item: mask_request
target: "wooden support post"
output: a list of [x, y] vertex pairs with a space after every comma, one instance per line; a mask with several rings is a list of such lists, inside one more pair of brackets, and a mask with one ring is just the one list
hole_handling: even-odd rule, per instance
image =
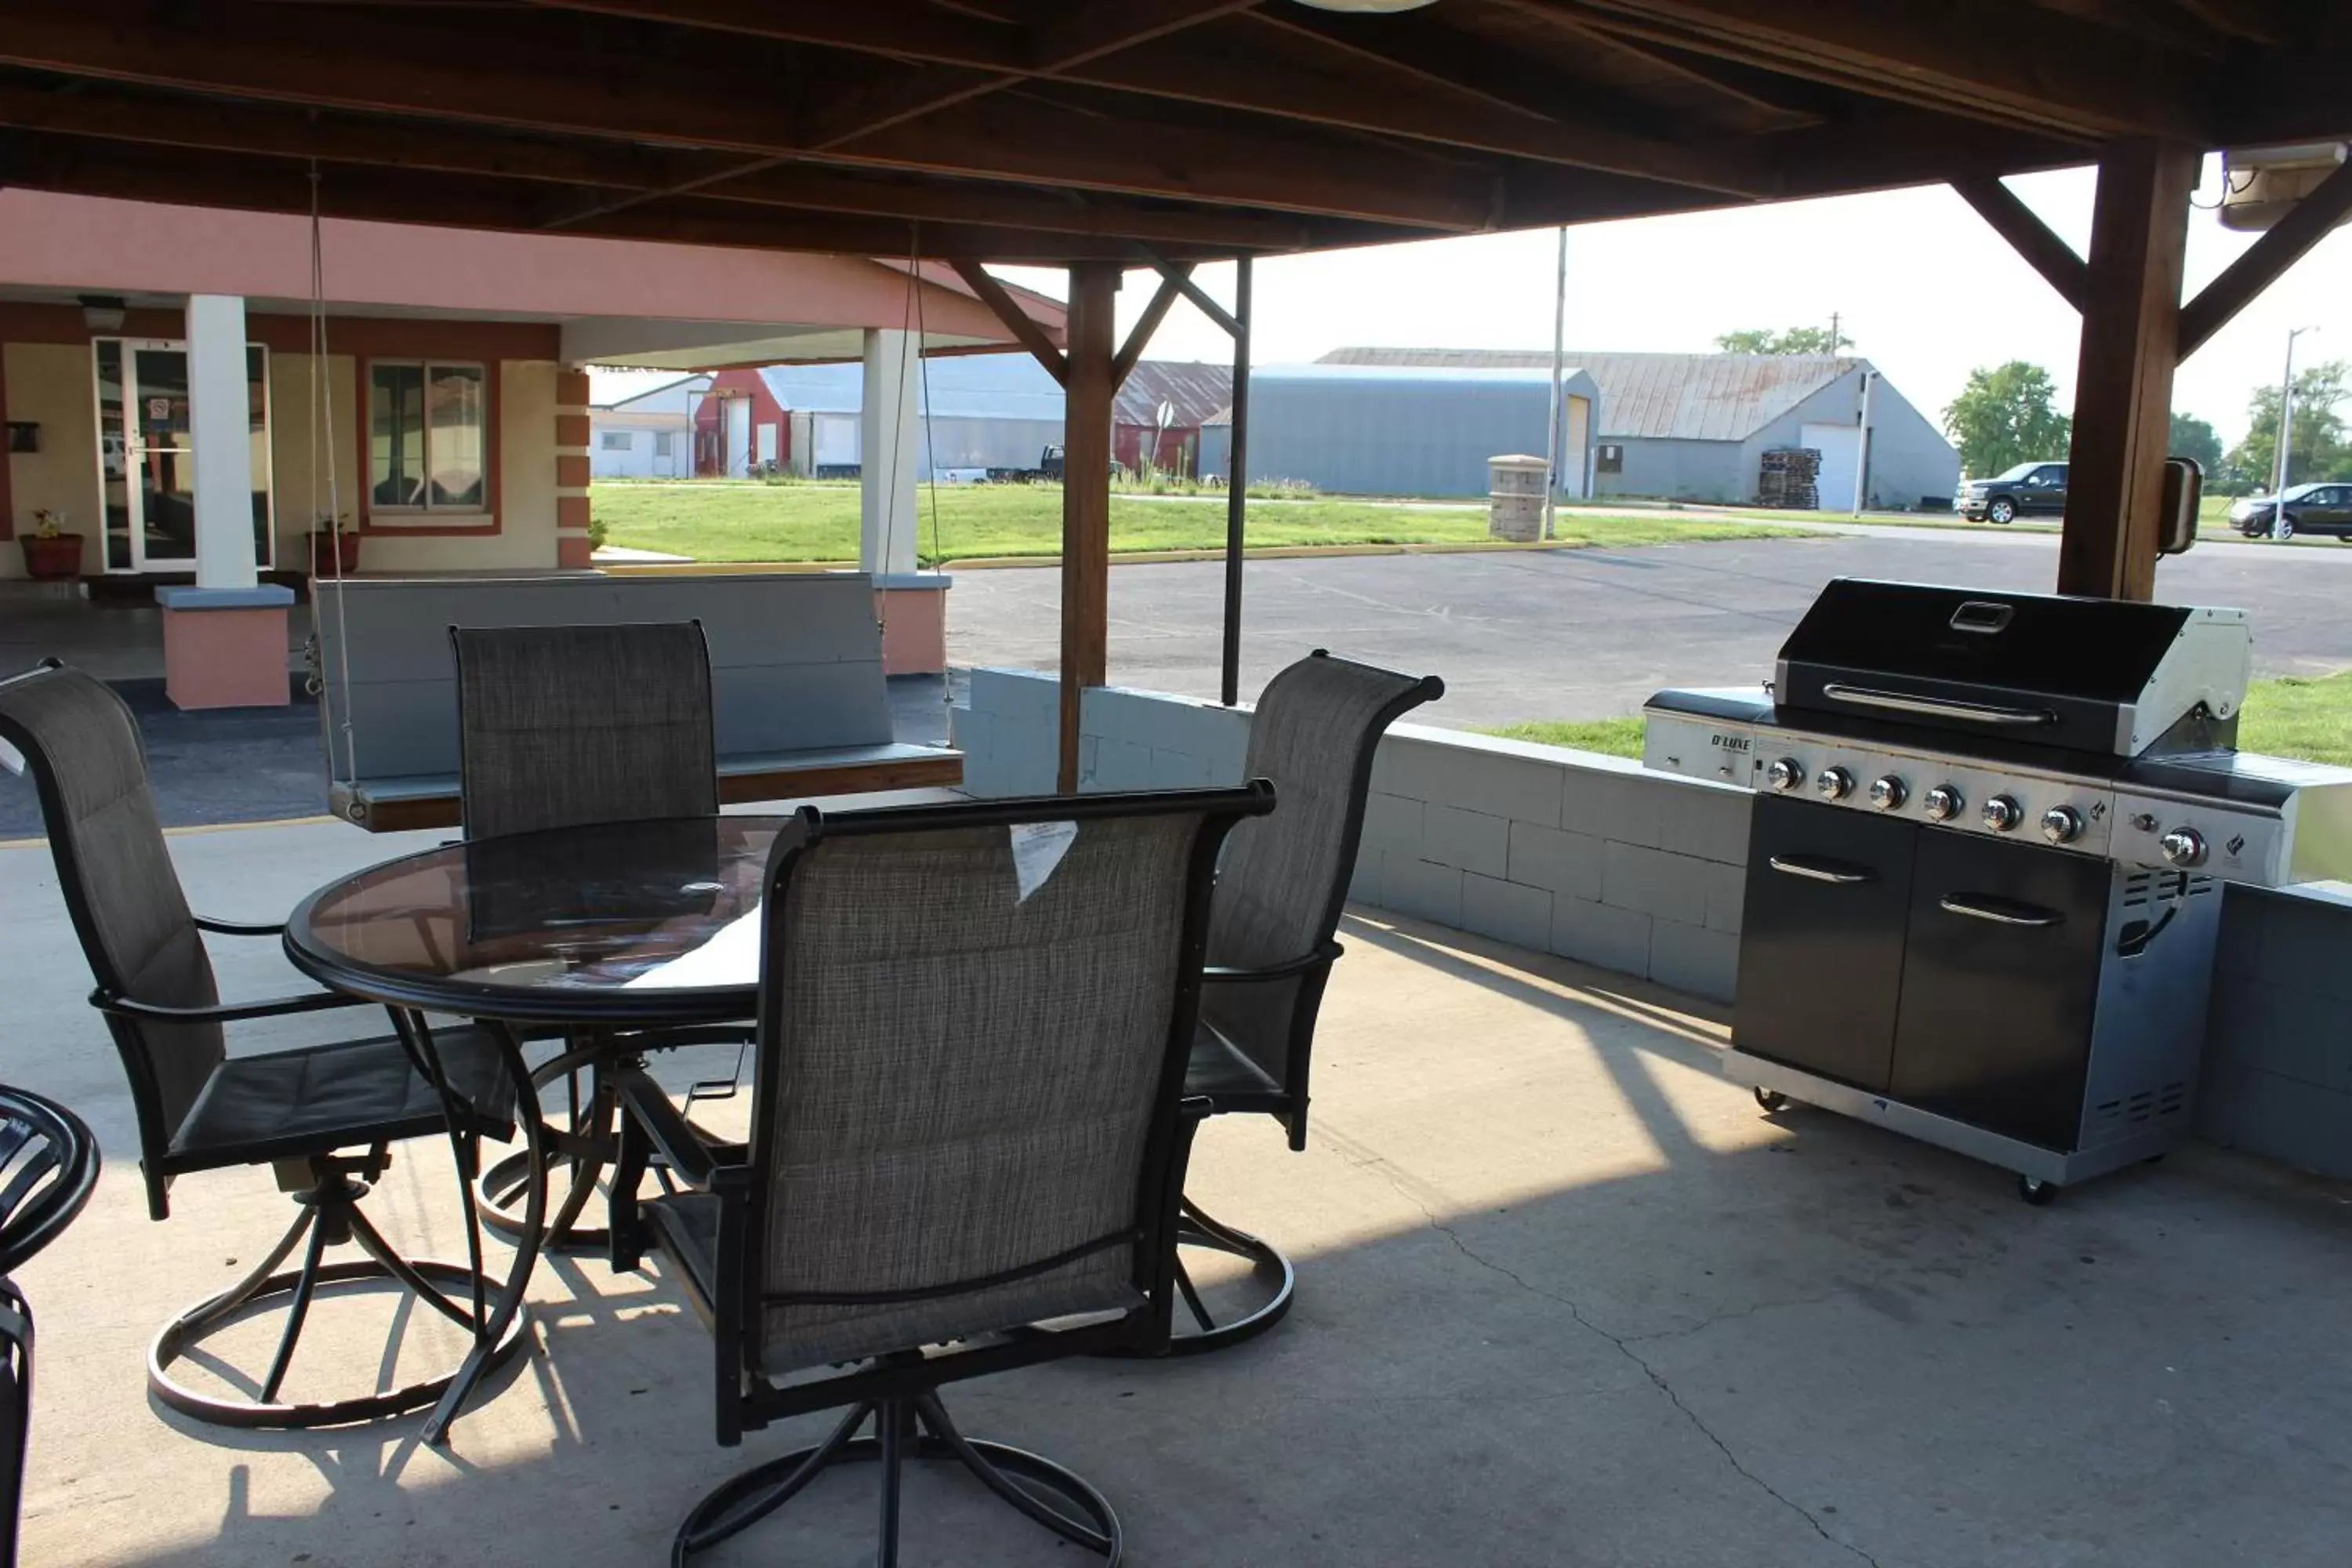
[[2146, 601], [2153, 596], [2178, 334], [2189, 205], [2200, 161], [2195, 149], [2180, 144], [2134, 140], [2107, 146], [2099, 168], [2078, 366], [2066, 512], [2057, 585], [2061, 593]]
[[1082, 689], [1106, 684], [1109, 499], [1116, 337], [1115, 305], [1122, 268], [1115, 262], [1081, 262], [1069, 268], [1063, 490], [1062, 643], [1058, 789], [1067, 795], [1077, 789]]

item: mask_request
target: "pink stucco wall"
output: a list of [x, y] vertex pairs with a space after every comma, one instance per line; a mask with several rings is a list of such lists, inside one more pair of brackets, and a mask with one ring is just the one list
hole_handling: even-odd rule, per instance
[[[823, 327], [898, 326], [907, 310], [905, 265], [865, 258], [330, 220], [321, 226], [323, 270], [333, 303], [500, 314], [540, 320], [602, 316], [790, 323]], [[87, 291], [236, 294], [260, 300], [306, 300], [311, 294], [309, 220], [299, 216], [159, 205], [12, 189], [0, 190], [0, 284]], [[949, 268], [928, 266], [927, 325], [931, 332], [1008, 342], [1010, 335]], [[1034, 299], [1028, 308], [1059, 337], [1059, 307]]]

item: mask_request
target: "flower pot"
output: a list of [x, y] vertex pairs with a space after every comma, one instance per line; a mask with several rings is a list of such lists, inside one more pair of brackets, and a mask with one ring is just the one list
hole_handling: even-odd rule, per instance
[[19, 540], [28, 577], [38, 580], [75, 579], [80, 575], [84, 537], [78, 533], [61, 532], [50, 536], [25, 535]]
[[357, 574], [362, 536], [355, 532], [344, 531], [336, 533], [314, 532], [309, 536], [311, 549], [311, 570], [314, 576], [330, 577]]

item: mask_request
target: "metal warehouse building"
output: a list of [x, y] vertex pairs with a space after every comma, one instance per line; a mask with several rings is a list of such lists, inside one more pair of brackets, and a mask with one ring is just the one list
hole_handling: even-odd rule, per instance
[[[1866, 504], [1889, 508], [1947, 507], [1958, 478], [1958, 455], [1941, 433], [1865, 358], [1841, 356], [1573, 353], [1567, 358], [1597, 389], [1597, 426], [1591, 467], [1594, 493], [1738, 503], [1755, 500], [1763, 452], [1780, 447], [1813, 447], [1822, 451], [1819, 503], [1831, 510], [1853, 505], [1865, 375], [1870, 378]], [[1549, 352], [1349, 348], [1328, 353], [1311, 372], [1425, 376], [1412, 391], [1429, 424], [1451, 429], [1498, 393], [1464, 375], [1514, 374], [1548, 384]], [[1339, 383], [1287, 382], [1294, 369], [1269, 366], [1252, 376], [1251, 468], [1255, 475], [1311, 478], [1320, 488], [1349, 493], [1397, 492], [1388, 468], [1375, 458], [1325, 465], [1328, 480], [1284, 466], [1310, 460], [1297, 446], [1324, 427], [1325, 410], [1299, 405], [1302, 393], [1330, 405], [1345, 400]], [[1542, 398], [1537, 400], [1532, 437], [1517, 422], [1490, 426], [1486, 451], [1542, 451]], [[1486, 488], [1483, 468], [1440, 489], [1415, 486], [1412, 493], [1473, 494]]]
[[[1504, 453], [1545, 454], [1551, 382], [1548, 355], [1544, 370], [1328, 364], [1257, 367], [1251, 372], [1247, 458], [1252, 479], [1300, 480], [1336, 493], [1421, 496], [1484, 495], [1488, 488], [1488, 458]], [[1593, 454], [1595, 384], [1582, 370], [1570, 369], [1563, 381], [1562, 494], [1580, 497]], [[1225, 416], [1204, 428], [1201, 462], [1205, 473], [1226, 468], [1231, 420]]]

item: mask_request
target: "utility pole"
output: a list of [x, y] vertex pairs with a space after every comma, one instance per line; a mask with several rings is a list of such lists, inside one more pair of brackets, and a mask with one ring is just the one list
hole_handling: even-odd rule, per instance
[[1546, 497], [1541, 537], [1547, 540], [1556, 537], [1556, 504], [1560, 484], [1559, 471], [1565, 446], [1562, 427], [1564, 365], [1564, 329], [1568, 249], [1568, 230], [1565, 224], [1559, 228], [1555, 299], [1555, 315], [1547, 445]]
[[1840, 312], [1833, 311], [1832, 321], [1830, 352], [1833, 357], [1840, 352], [1842, 342], [1842, 334], [1841, 328], [1842, 317]]

